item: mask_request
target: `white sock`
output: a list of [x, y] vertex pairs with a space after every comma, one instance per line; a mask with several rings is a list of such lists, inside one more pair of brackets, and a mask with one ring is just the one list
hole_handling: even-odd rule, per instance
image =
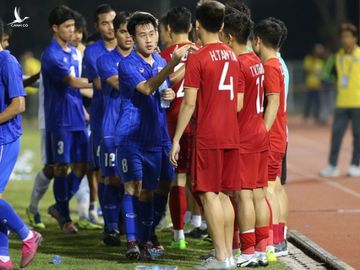
[[174, 239], [175, 241], [179, 241], [181, 239], [185, 239], [184, 230], [174, 230]]
[[77, 206], [79, 218], [81, 220], [90, 218], [89, 217], [89, 207], [90, 201], [89, 203], [90, 197], [88, 183], [87, 178], [85, 175], [81, 182], [79, 189], [75, 195], [77, 200]]
[[5, 263], [9, 261], [10, 261], [10, 257], [8, 256], [0, 256], [0, 260]]
[[192, 214], [191, 211], [187, 211], [185, 212], [184, 221], [185, 223], [189, 223], [191, 219]]
[[192, 226], [193, 225], [196, 227], [200, 227], [201, 225], [201, 215], [193, 215], [191, 219]]
[[202, 220], [201, 222], [200, 229], [204, 231], [205, 230], [207, 229], [207, 224], [205, 220]]
[[274, 253], [275, 249], [274, 246], [270, 245], [272, 246], [267, 246], [266, 249], [266, 251], [273, 251]]
[[34, 236], [32, 231], [30, 230], [28, 235], [25, 239], [21, 240], [24, 241], [22, 242], [30, 240], [32, 237], [33, 239], [33, 235]]
[[255, 253], [251, 254], [241, 254], [241, 256], [243, 259], [248, 260], [252, 258], [255, 254]]
[[48, 179], [45, 175], [43, 171], [39, 171], [35, 178], [34, 183], [34, 185], [31, 197], [30, 204], [29, 208], [32, 213], [38, 213], [39, 209], [39, 203], [45, 193], [48, 189], [51, 179]]

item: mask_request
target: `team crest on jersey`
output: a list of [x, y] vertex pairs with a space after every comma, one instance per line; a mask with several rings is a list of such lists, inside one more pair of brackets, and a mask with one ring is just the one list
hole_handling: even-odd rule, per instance
[[65, 58], [64, 56], [63, 60], [66, 64], [68, 60], [66, 57]]
[[142, 73], [144, 73], [144, 68], [140, 67], [142, 68], [139, 68], [139, 72]]

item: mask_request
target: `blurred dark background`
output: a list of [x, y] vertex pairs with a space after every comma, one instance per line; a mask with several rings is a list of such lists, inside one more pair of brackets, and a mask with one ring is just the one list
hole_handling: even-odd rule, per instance
[[[282, 19], [287, 25], [289, 30], [289, 34], [288, 39], [284, 46], [282, 54], [287, 59], [302, 59], [305, 54], [310, 51], [313, 44], [319, 42], [325, 44], [333, 50], [337, 49], [338, 43], [337, 34], [339, 23], [347, 20], [359, 26], [359, 20], [360, 0], [303, 0], [299, 1], [291, 0], [273, 0], [269, 1], [259, 0], [245, 0], [245, 2], [251, 9], [253, 18], [255, 22], [263, 18], [271, 16]], [[14, 18], [14, 7], [21, 7], [21, 17], [31, 17], [26, 21], [28, 28], [13, 28], [13, 33], [10, 42], [10, 49], [14, 55], [18, 57], [27, 50], [33, 51], [36, 57], [40, 57], [41, 52], [48, 42], [51, 36], [50, 30], [47, 23], [47, 18], [49, 11], [57, 5], [64, 4], [78, 11], [84, 15], [87, 20], [89, 34], [94, 31], [93, 11], [98, 4], [105, 3], [110, 3], [116, 10], [131, 10], [129, 11], [141, 10], [148, 11], [159, 17], [163, 14], [171, 7], [178, 5], [183, 5], [194, 11], [197, 0], [146, 0], [110, 1], [88, 0], [83, 1], [75, 0], [50, 0], [46, 1], [40, 0], [0, 0], [0, 17], [7, 23], [11, 22]]]

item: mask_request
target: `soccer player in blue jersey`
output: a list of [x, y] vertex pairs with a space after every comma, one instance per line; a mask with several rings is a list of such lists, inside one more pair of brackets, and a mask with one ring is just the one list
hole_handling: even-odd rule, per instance
[[163, 91], [161, 95], [158, 89], [191, 46], [184, 46], [174, 51], [172, 59], [168, 64], [155, 51], [158, 42], [157, 19], [152, 15], [145, 12], [136, 12], [130, 17], [127, 28], [135, 43], [135, 50], [119, 63], [119, 80], [121, 100], [121, 107], [116, 129], [117, 159], [121, 178], [124, 183], [124, 196], [122, 202], [122, 210], [124, 217], [127, 240], [127, 247], [126, 256], [130, 259], [140, 259], [140, 251], [136, 241], [137, 239], [141, 250], [141, 258], [145, 260], [151, 258], [149, 251], [150, 247], [149, 242], [151, 236], [154, 212], [153, 205], [153, 192], [157, 187], [160, 174], [162, 143], [162, 127], [166, 125], [165, 118], [160, 116], [163, 110], [160, 105], [160, 99], [169, 101], [175, 97], [174, 92], [168, 88]]
[[116, 158], [115, 133], [115, 126], [118, 119], [121, 101], [120, 98], [118, 72], [118, 64], [123, 58], [129, 55], [133, 47], [133, 41], [127, 29], [127, 22], [130, 14], [127, 12], [119, 12], [116, 16], [113, 22], [114, 29], [117, 42], [117, 47], [111, 51], [100, 56], [97, 60], [97, 68], [101, 81], [102, 92], [104, 96], [104, 114], [102, 126], [102, 139], [100, 145], [100, 167], [101, 175], [104, 179], [105, 184], [103, 202], [103, 216], [106, 221], [105, 228], [106, 233], [103, 240], [106, 245], [120, 245], [119, 219], [120, 209], [123, 190], [117, 167]]
[[[78, 186], [85, 173], [88, 160], [88, 138], [82, 100], [79, 88], [89, 88], [92, 86], [87, 79], [79, 77], [79, 62], [76, 49], [68, 44], [74, 32], [74, 26], [75, 24], [74, 15], [71, 9], [65, 6], [58, 6], [51, 11], [49, 15], [49, 25], [53, 32], [53, 38], [50, 44], [44, 51], [41, 60], [41, 73], [43, 80], [44, 88], [45, 124], [46, 130], [50, 132], [50, 142], [52, 157], [54, 165], [54, 193], [56, 204], [48, 209], [49, 213], [57, 220], [61, 228], [65, 232], [76, 233], [77, 229], [71, 221], [69, 210], [69, 200], [71, 196], [70, 192], [73, 188], [73, 184]], [[72, 164], [72, 172], [68, 174], [69, 164]]]
[[[20, 136], [22, 135], [21, 118], [20, 114], [25, 111], [25, 98], [26, 94], [23, 86], [22, 77], [22, 69], [15, 57], [11, 55], [9, 51], [3, 49], [0, 43], [0, 135], [0, 228], [0, 269], [13, 269], [13, 264], [9, 256], [8, 228], [18, 234], [22, 241], [22, 256], [20, 264], [21, 269], [29, 264], [36, 254], [38, 246], [42, 239], [41, 235], [37, 232], [29, 230], [29, 229], [15, 212], [11, 205], [2, 198], [4, 191], [16, 162], [20, 148]], [[0, 41], [3, 36], [4, 23], [0, 18]]]
[[[101, 137], [102, 131], [101, 131], [103, 116], [103, 107], [104, 109], [103, 95], [101, 91], [101, 84], [96, 64], [97, 59], [103, 54], [108, 52], [114, 49], [116, 45], [116, 41], [112, 22], [116, 14], [112, 7], [107, 4], [100, 4], [95, 11], [95, 26], [101, 37], [100, 39], [87, 46], [84, 53], [83, 64], [83, 72], [84, 76], [94, 83], [94, 92], [90, 107], [90, 127], [91, 131], [90, 140], [90, 163], [95, 175], [95, 178], [98, 184], [98, 195], [101, 209], [103, 210], [103, 201], [104, 181], [100, 176], [99, 167], [99, 154]], [[94, 217], [96, 220], [96, 204], [93, 200], [90, 204], [90, 218]]]

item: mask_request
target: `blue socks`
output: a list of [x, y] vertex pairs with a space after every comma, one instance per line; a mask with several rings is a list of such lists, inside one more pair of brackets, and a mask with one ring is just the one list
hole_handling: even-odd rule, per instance
[[137, 232], [138, 236], [138, 240], [140, 244], [144, 244], [151, 240], [154, 216], [154, 205], [152, 201], [150, 202], [144, 202], [139, 200], [138, 203], [138, 207], [137, 209], [138, 213]]
[[11, 206], [5, 200], [1, 199], [0, 200], [0, 221], [3, 225], [4, 221], [8, 227], [13, 231], [18, 234], [21, 240], [23, 240], [28, 236], [30, 232], [28, 228], [20, 218], [15, 212]]
[[68, 200], [68, 188], [67, 177], [54, 176], [54, 180], [53, 189], [56, 202], [56, 207], [58, 211], [59, 211], [62, 218], [64, 219], [63, 222], [67, 222], [71, 220], [70, 217], [69, 205]]
[[81, 178], [77, 176], [72, 172], [67, 176], [66, 182], [67, 180], [68, 188], [68, 193], [69, 191], [68, 197], [69, 202], [74, 195], [79, 189], [80, 184], [83, 177], [81, 177]]
[[9, 249], [8, 236], [8, 232], [6, 223], [3, 219], [1, 222], [0, 220], [0, 256], [9, 256]]
[[126, 193], [123, 197], [122, 204], [122, 211], [124, 218], [125, 227], [127, 239], [129, 241], [135, 241], [136, 239], [136, 218], [137, 220], [136, 211], [136, 206], [138, 203], [138, 198], [135, 196], [127, 194]]
[[104, 204], [103, 215], [107, 222], [106, 225], [106, 230], [108, 231], [112, 231], [116, 230], [119, 231], [119, 217], [121, 201], [120, 192], [120, 188], [113, 185], [105, 185], [104, 192], [103, 202]]
[[156, 192], [154, 192], [153, 202], [154, 206], [154, 216], [153, 231], [154, 231], [156, 226], [160, 223], [161, 219], [166, 215], [166, 210], [168, 199], [168, 193], [167, 195], [163, 195]]

